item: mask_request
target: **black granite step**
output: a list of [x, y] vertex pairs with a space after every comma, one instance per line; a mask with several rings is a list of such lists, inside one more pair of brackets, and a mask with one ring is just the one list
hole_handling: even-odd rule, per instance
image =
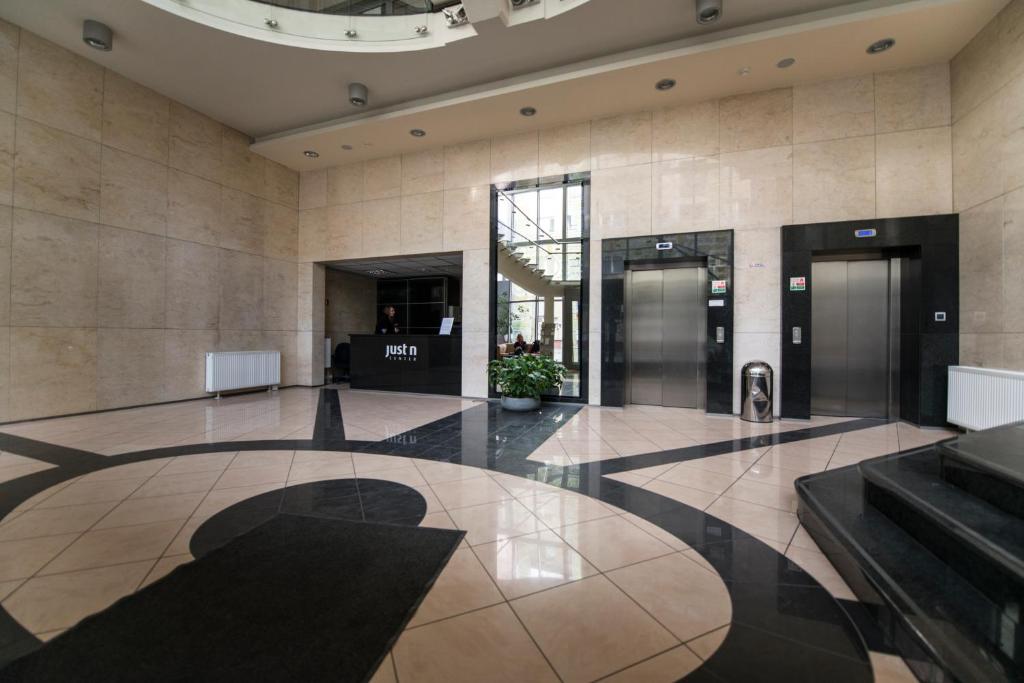
[[967, 434], [940, 445], [942, 477], [946, 480], [1014, 516], [1024, 520], [1024, 422], [1013, 425]]
[[1024, 521], [994, 506], [942, 478], [940, 456], [936, 449], [929, 448], [907, 454], [864, 461], [860, 466], [866, 500], [998, 604], [1018, 603], [1024, 594]]
[[865, 483], [858, 465], [801, 477], [795, 484], [800, 499], [798, 517], [857, 595], [874, 612], [881, 615], [879, 625], [922, 680], [940, 683], [955, 681], [1018, 681], [1024, 679], [1024, 630], [1020, 625], [1019, 605], [1006, 605], [994, 600], [881, 511], [866, 501], [864, 494]]

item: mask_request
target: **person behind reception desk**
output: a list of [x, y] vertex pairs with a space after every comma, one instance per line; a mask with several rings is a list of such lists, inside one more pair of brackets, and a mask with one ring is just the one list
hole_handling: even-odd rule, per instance
[[396, 311], [394, 307], [389, 305], [384, 307], [381, 316], [378, 321], [374, 332], [379, 335], [384, 334], [399, 334], [400, 330], [396, 318], [395, 320]]

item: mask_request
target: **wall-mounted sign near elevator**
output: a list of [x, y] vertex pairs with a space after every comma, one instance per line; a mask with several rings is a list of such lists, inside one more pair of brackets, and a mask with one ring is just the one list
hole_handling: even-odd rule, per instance
[[789, 283], [789, 290], [793, 292], [802, 291], [806, 291], [806, 277], [800, 276], [802, 277], [791, 277]]
[[713, 280], [711, 284], [711, 294], [725, 294], [727, 290], [727, 280]]

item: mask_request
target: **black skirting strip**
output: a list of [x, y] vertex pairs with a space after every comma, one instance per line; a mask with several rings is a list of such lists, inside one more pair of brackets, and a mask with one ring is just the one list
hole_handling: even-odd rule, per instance
[[364, 681], [372, 675], [462, 539], [464, 532], [282, 514], [192, 563], [181, 566], [166, 577], [91, 617], [0, 671], [0, 681], [144, 681], [307, 680]]

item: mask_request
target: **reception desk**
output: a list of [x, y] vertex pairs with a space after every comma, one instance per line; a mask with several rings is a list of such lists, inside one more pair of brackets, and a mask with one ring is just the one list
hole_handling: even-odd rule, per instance
[[462, 345], [460, 336], [422, 335], [390, 335], [352, 334], [350, 342], [350, 388], [355, 389], [366, 389], [454, 395], [461, 395], [461, 381]]

